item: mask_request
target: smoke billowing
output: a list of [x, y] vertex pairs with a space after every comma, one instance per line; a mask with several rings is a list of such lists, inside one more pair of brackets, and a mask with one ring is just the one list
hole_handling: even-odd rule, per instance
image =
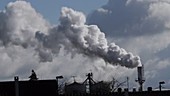
[[24, 1], [15, 1], [17, 2], [12, 2], [7, 5], [5, 9], [6, 10], [1, 11], [0, 16], [0, 21], [1, 19], [0, 26], [0, 38], [3, 44], [5, 45], [12, 44], [19, 45], [23, 45], [23, 47], [25, 47], [29, 44], [30, 46], [33, 41], [34, 43], [34, 36], [36, 31], [40, 31], [47, 32], [48, 28], [48, 24], [42, 17], [42, 16], [33, 9], [30, 4]]
[[[88, 24], [95, 24], [99, 26], [102, 31], [106, 32], [106, 35], [110, 37], [109, 38], [110, 40], [114, 40], [117, 44], [128, 50], [129, 50], [134, 53], [139, 54], [142, 59], [142, 63], [145, 65], [145, 69], [146, 85], [152, 85], [156, 87], [157, 82], [159, 82], [159, 80], [165, 80], [169, 85], [170, 79], [170, 78], [166, 76], [169, 72], [170, 63], [169, 62], [169, 56], [170, 37], [169, 39], [170, 33], [170, 1], [168, 0], [109, 0], [109, 2], [105, 5], [91, 13], [88, 17]], [[165, 73], [165, 76], [161, 75]]]
[[62, 9], [60, 19], [60, 23], [58, 26], [51, 29], [49, 35], [45, 35], [39, 32], [36, 33], [36, 36], [38, 40], [42, 41], [43, 45], [49, 49], [56, 52], [55, 50], [57, 47], [57, 49], [61, 47], [61, 45], [63, 45], [65, 50], [72, 53], [70, 54], [74, 54], [77, 53], [81, 54], [95, 58], [95, 57], [99, 57], [101, 58], [108, 63], [115, 65], [119, 65], [124, 66], [130, 68], [136, 67], [139, 63], [140, 65], [140, 58], [132, 55], [132, 53], [130, 53], [126, 52], [123, 48], [121, 48], [113, 43], [110, 44], [109, 45], [104, 33], [100, 31], [100, 29], [95, 25], [86, 25], [86, 19], [83, 13], [75, 11], [71, 9], [65, 7], [63, 8]]
[[[50, 23], [44, 19], [42, 15], [37, 12], [34, 8], [32, 8], [31, 4], [25, 1], [16, 1], [8, 4], [4, 10], [0, 11], [0, 52], [1, 60], [0, 67], [4, 74], [0, 74], [4, 79], [19, 74], [25, 78], [29, 73], [31, 69], [34, 69], [39, 72], [39, 73], [48, 77], [50, 73], [50, 76], [56, 75], [58, 73], [67, 76], [76, 74], [84, 76], [85, 73], [91, 69], [96, 72], [96, 77], [101, 79], [100, 74], [105, 75], [105, 79], [111, 78], [112, 73], [117, 70], [112, 70], [117, 67], [112, 65], [116, 65], [125, 67], [130, 68], [134, 68], [140, 64], [140, 58], [125, 50], [114, 43], [108, 43], [104, 33], [100, 31], [99, 27], [95, 25], [86, 25], [86, 18], [84, 14], [80, 12], [74, 10], [70, 8], [64, 7], [61, 10], [61, 15], [59, 19], [59, 25], [50, 25]], [[105, 62], [110, 65], [105, 65], [104, 61]], [[123, 72], [118, 74], [124, 74]]]
[[[24, 1], [17, 1], [9, 4], [5, 10], [1, 12], [1, 19], [2, 19], [0, 32], [2, 33], [1, 38], [0, 38], [4, 46], [6, 46], [12, 44], [24, 47], [25, 48], [30, 47], [34, 47], [35, 49], [38, 53], [41, 62], [52, 61], [53, 55], [58, 54], [59, 51], [61, 47], [64, 47], [64, 49], [72, 54], [76, 54], [77, 53], [92, 57], [98, 57], [102, 58], [107, 62], [114, 65], [118, 65], [124, 66], [130, 68], [136, 67], [140, 62], [140, 58], [132, 55], [131, 53], [128, 53], [123, 49], [113, 43], [109, 44], [108, 43], [103, 32], [101, 32], [99, 28], [95, 25], [85, 25], [86, 21], [86, 18], [83, 13], [75, 11], [71, 9], [65, 7], [61, 9], [60, 23], [58, 26], [54, 27], [50, 27], [50, 26], [33, 8], [32, 9], [30, 4]], [[31, 14], [33, 15], [28, 15]]]
[[30, 4], [30, 3], [23, 1], [15, 1], [17, 2], [12, 2], [8, 4], [4, 10], [0, 11], [0, 53], [1, 61], [0, 65], [1, 69], [1, 76], [3, 79], [8, 78], [17, 74], [29, 74], [29, 72], [30, 68], [37, 69], [39, 65], [38, 65], [39, 60], [38, 58], [39, 56], [35, 54], [40, 54], [41, 57], [42, 53], [37, 51], [41, 50], [40, 49], [39, 45], [36, 39], [35, 40], [35, 35], [36, 31], [40, 31], [44, 32], [44, 33], [48, 31], [49, 25], [43, 18], [40, 14], [35, 11]]
[[[67, 77], [74, 75], [82, 77], [91, 69], [94, 74], [94, 78], [98, 80], [111, 80], [113, 76], [123, 78], [126, 76], [132, 77], [130, 81], [134, 83], [134, 80], [136, 71], [133, 69], [129, 70], [121, 65], [130, 68], [137, 66], [140, 62], [140, 58], [129, 53], [139, 54], [145, 67], [145, 71], [146, 85], [150, 85], [156, 88], [159, 81], [163, 79], [166, 83], [165, 86], [170, 85], [170, 78], [167, 76], [169, 72], [170, 62], [169, 54], [170, 42], [170, 1], [168, 0], [110, 0], [107, 4], [96, 10], [89, 15], [87, 21], [83, 13], [74, 10], [66, 7], [62, 8], [59, 20], [59, 25], [52, 25], [47, 21], [32, 7], [30, 3], [23, 1], [18, 1], [9, 3], [4, 10], [0, 12], [0, 68], [0, 76], [5, 79], [11, 78], [15, 75], [18, 74], [24, 78], [27, 78], [31, 69], [35, 69], [40, 79], [48, 77], [52, 78], [59, 74], [63, 75]], [[108, 43], [112, 41], [117, 43]], [[127, 52], [123, 48], [131, 52]], [[105, 62], [109, 63], [111, 64], [105, 64]], [[117, 66], [111, 66], [113, 65], [119, 65]]]

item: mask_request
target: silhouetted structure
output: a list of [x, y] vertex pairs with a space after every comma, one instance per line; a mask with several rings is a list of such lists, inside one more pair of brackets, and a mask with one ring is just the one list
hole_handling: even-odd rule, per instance
[[32, 70], [32, 73], [30, 77], [29, 75], [30, 81], [33, 81], [38, 80], [37, 76], [34, 70]]
[[57, 87], [56, 91], [56, 95], [58, 96], [59, 94], [58, 90], [59, 92], [58, 85], [58, 79], [62, 79], [64, 77], [62, 76], [56, 76], [56, 85], [57, 83], [56, 87]]
[[139, 86], [139, 91], [143, 91], [143, 83], [145, 82], [144, 75], [144, 65], [140, 66], [137, 67], [138, 75], [138, 79], [135, 81], [138, 82], [140, 87]]
[[93, 84], [97, 83], [93, 80], [92, 76], [93, 78], [93, 73], [89, 73], [85, 76], [87, 76], [87, 79], [82, 83], [84, 84], [88, 85], [87, 86], [88, 91], [87, 89], [88, 92], [86, 93], [92, 93], [92, 89], [91, 91], [92, 88], [91, 88]]
[[[57, 81], [56, 79], [52, 80], [45, 80], [27, 81], [19, 81], [19, 77], [14, 77], [15, 81], [8, 81], [0, 82], [0, 96], [56, 96], [57, 94]], [[91, 91], [93, 93], [89, 94], [85, 93], [85, 87], [83, 83], [79, 83], [75, 82], [71, 84], [66, 86], [66, 87], [70, 89], [63, 94], [59, 94], [59, 96], [170, 96], [170, 90], [152, 91], [152, 88], [150, 87], [149, 86], [148, 91], [144, 91], [140, 92], [139, 91], [129, 92], [128, 90], [124, 90], [124, 91], [120, 88], [119, 87], [118, 92], [106, 92], [105, 88], [104, 87], [103, 86], [104, 83], [100, 82], [98, 83], [92, 84], [91, 89], [92, 87]], [[94, 89], [99, 91], [92, 91]], [[95, 88], [99, 88], [100, 89], [100, 90], [96, 89]], [[101, 89], [100, 88], [100, 87], [103, 88], [104, 88], [105, 89]]]
[[65, 93], [68, 94], [87, 94], [85, 93], [90, 94], [103, 93], [101, 94], [106, 93], [107, 93], [111, 92], [110, 83], [111, 82], [105, 82], [101, 81], [99, 82], [95, 82], [92, 77], [93, 77], [93, 74], [91, 73], [89, 73], [85, 76], [87, 76], [86, 80], [82, 83], [77, 83], [74, 79], [74, 83], [65, 85]]
[[[56, 81], [55, 79], [53, 80], [45, 80], [29, 81], [18, 81], [18, 88], [16, 91], [16, 85], [14, 81], [10, 81], [0, 82], [0, 96], [17, 96], [18, 93], [18, 96], [56, 96]], [[17, 90], [18, 92], [16, 95]]]
[[159, 82], [159, 90], [162, 91], [162, 84], [166, 84], [164, 83], [166, 82], [163, 81]]
[[86, 88], [85, 84], [81, 83], [79, 83], [75, 81], [74, 83], [70, 84], [66, 84], [65, 87], [65, 93], [66, 95], [71, 94], [85, 94], [86, 92]]

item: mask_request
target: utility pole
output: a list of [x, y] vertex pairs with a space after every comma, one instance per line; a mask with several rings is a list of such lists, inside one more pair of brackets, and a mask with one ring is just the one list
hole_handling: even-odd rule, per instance
[[129, 77], [127, 77], [127, 88], [129, 91]]

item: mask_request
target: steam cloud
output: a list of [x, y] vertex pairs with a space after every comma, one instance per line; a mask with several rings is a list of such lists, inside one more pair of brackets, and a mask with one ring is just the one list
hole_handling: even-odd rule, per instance
[[[60, 45], [63, 45], [65, 49], [73, 54], [76, 52], [81, 53], [87, 56], [91, 56], [94, 57], [96, 56], [102, 58], [107, 62], [114, 65], [119, 65], [124, 66], [130, 68], [136, 67], [139, 63], [140, 65], [140, 58], [132, 55], [131, 53], [128, 53], [123, 49], [113, 43], [109, 44], [108, 43], [107, 39], [105, 38], [105, 34], [102, 32], [100, 30], [96, 25], [86, 25], [86, 19], [83, 13], [75, 11], [69, 8], [64, 7], [61, 12], [60, 23], [57, 27], [52, 28], [50, 33], [49, 35], [45, 35], [39, 32], [36, 33], [36, 35], [37, 39], [43, 42], [44, 46], [45, 46], [50, 49], [56, 49], [55, 48], [57, 46], [57, 48], [60, 48]], [[55, 47], [50, 47], [49, 45], [53, 45], [55, 45]], [[50, 44], [48, 45], [46, 45], [47, 42], [48, 44]], [[51, 44], [49, 43], [50, 41], [51, 43]]]
[[[104, 33], [100, 31], [100, 29], [95, 25], [86, 25], [86, 18], [84, 14], [69, 8], [63, 7], [61, 11], [60, 24], [56, 26], [51, 25], [45, 20], [41, 14], [37, 13], [35, 9], [32, 8], [31, 4], [25, 1], [17, 1], [9, 3], [4, 10], [0, 11], [0, 51], [5, 58], [2, 61], [6, 62], [6, 58], [10, 59], [8, 63], [12, 62], [13, 63], [18, 63], [23, 66], [21, 63], [27, 64], [30, 63], [39, 63], [35, 60], [39, 57], [40, 62], [53, 62], [53, 58], [58, 55], [61, 49], [64, 48], [65, 51], [71, 53], [74, 58], [74, 54], [82, 54], [88, 57], [93, 58], [102, 58], [104, 61], [113, 65], [118, 65], [130, 68], [133, 68], [137, 66], [141, 63], [139, 57], [127, 52], [122, 48], [121, 48], [114, 43], [108, 43]], [[31, 55], [35, 57], [32, 61], [28, 60], [24, 61], [20, 58], [25, 56], [24, 54], [28, 56], [29, 60]], [[18, 70], [15, 66], [15, 71], [11, 71], [8, 75]], [[1, 65], [4, 66], [8, 65]]]
[[[110, 37], [109, 40], [114, 40], [115, 43], [119, 45], [128, 50], [136, 54], [139, 54], [142, 59], [142, 62], [145, 66], [145, 76], [147, 79], [145, 83], [147, 85], [151, 85], [156, 87], [158, 81], [161, 80], [165, 80], [165, 82], [169, 82], [170, 78], [162, 75], [163, 74], [168, 74], [169, 72], [170, 60], [169, 62], [170, 52], [169, 50], [170, 46], [170, 37], [169, 39], [170, 33], [170, 0], [109, 0], [109, 2], [93, 12], [88, 16], [88, 24], [93, 24], [98, 25], [101, 30], [105, 32], [106, 36]], [[168, 84], [166, 88], [170, 88]]]
[[[52, 56], [58, 53], [61, 47], [62, 47], [63, 45], [65, 50], [72, 53], [72, 54], [79, 53], [83, 54], [87, 56], [94, 57], [96, 56], [102, 58], [107, 62], [114, 65], [119, 65], [124, 66], [130, 68], [136, 67], [140, 62], [140, 58], [132, 55], [132, 54], [127, 52], [123, 49], [113, 43], [109, 44], [105, 37], [105, 34], [102, 32], [100, 30], [96, 25], [86, 25], [86, 19], [83, 13], [75, 11], [71, 9], [65, 7], [61, 9], [60, 23], [58, 26], [54, 27], [50, 27], [50, 26], [41, 16], [37, 16], [39, 15], [35, 10], [31, 8], [31, 5], [24, 1], [16, 1], [15, 3], [11, 3], [7, 6], [6, 10], [2, 11], [0, 14], [1, 19], [0, 26], [1, 37], [0, 38], [4, 46], [5, 45], [12, 44], [22, 46], [26, 48], [26, 47], [31, 46], [35, 46], [35, 50], [38, 51], [39, 57], [40, 57], [40, 61], [44, 62], [48, 61], [52, 61]], [[24, 12], [28, 10], [32, 12], [32, 14], [37, 14], [35, 15], [28, 16], [29, 13]], [[40, 42], [41, 43], [37, 43], [35, 38], [37, 38], [38, 42]], [[40, 33], [42, 32], [47, 32], [45, 33]], [[19, 7], [23, 7], [24, 8], [19, 8]]]

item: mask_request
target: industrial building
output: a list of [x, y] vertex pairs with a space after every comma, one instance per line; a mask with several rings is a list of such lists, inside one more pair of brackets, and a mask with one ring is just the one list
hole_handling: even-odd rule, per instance
[[143, 83], [145, 82], [144, 75], [144, 68], [143, 66], [139, 66], [137, 69], [138, 75], [138, 79], [135, 81], [139, 83], [139, 90], [136, 90], [130, 91], [127, 89], [122, 89], [119, 87], [117, 91], [112, 91], [111, 87], [109, 82], [102, 82], [104, 81], [97, 82], [93, 80], [93, 74], [91, 73], [89, 73], [86, 75], [87, 77], [84, 82], [78, 82], [74, 81], [73, 83], [69, 84], [65, 84], [64, 88], [64, 92], [61, 94], [59, 94], [58, 81], [58, 79], [62, 79], [64, 77], [62, 76], [56, 76], [56, 79], [48, 80], [39, 80], [37, 79], [35, 80], [19, 81], [19, 77], [14, 77], [14, 81], [4, 81], [0, 82], [0, 96], [170, 96], [170, 90], [161, 90], [162, 86], [165, 82], [159, 82], [159, 90], [155, 91], [150, 87], [148, 87], [147, 91], [144, 91], [143, 88]]
[[65, 85], [65, 94], [82, 94], [86, 93], [86, 87], [83, 83], [79, 83], [75, 82], [74, 83], [67, 85]]

